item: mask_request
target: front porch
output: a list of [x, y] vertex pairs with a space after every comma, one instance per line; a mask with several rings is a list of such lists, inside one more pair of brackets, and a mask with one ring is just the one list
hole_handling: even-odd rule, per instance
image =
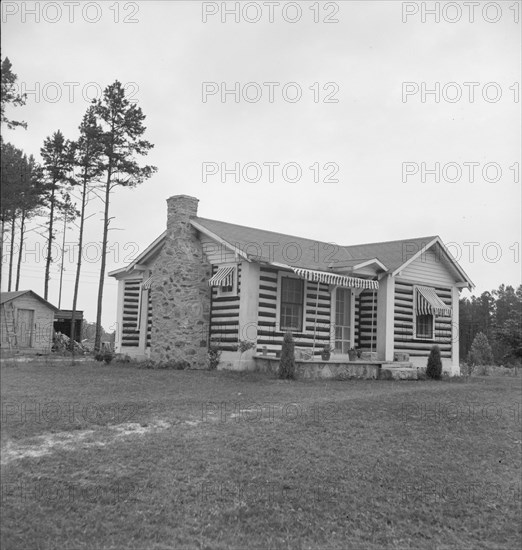
[[[351, 361], [341, 358], [332, 358], [327, 361], [318, 358], [311, 360], [296, 360], [295, 378], [299, 380], [330, 380], [369, 379], [418, 380], [418, 368], [414, 367], [411, 362], [403, 361], [385, 361], [363, 360]], [[254, 371], [277, 375], [280, 358], [266, 355], [253, 355]]]

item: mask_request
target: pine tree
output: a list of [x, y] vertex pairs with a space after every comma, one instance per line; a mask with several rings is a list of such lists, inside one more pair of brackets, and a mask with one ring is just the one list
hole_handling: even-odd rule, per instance
[[[47, 247], [45, 273], [44, 288], [44, 299], [48, 300], [48, 295], [50, 275], [50, 268], [52, 260], [52, 245], [55, 238], [55, 229], [54, 224], [56, 215], [61, 212], [64, 213], [68, 208], [67, 194], [69, 190], [68, 185], [70, 181], [72, 166], [72, 154], [70, 142], [64, 138], [63, 133], [59, 130], [51, 136], [45, 139], [43, 147], [41, 149], [41, 155], [43, 159], [43, 168], [46, 179], [47, 189], [47, 196], [46, 205], [49, 211], [47, 238]], [[73, 218], [73, 212], [68, 213]]]
[[44, 189], [41, 183], [41, 173], [32, 156], [28, 158], [22, 150], [18, 149], [11, 144], [2, 142], [1, 147], [1, 202], [0, 215], [2, 223], [2, 234], [1, 238], [2, 250], [2, 263], [4, 259], [3, 248], [5, 228], [9, 226], [10, 242], [8, 277], [8, 290], [12, 290], [13, 284], [13, 273], [17, 241], [16, 229], [19, 228], [18, 245], [18, 258], [15, 289], [18, 289], [21, 269], [21, 261], [27, 220], [37, 212], [43, 201]]
[[101, 262], [98, 293], [97, 309], [95, 351], [99, 351], [101, 347], [101, 324], [109, 225], [110, 221], [109, 213], [110, 199], [111, 192], [118, 186], [133, 188], [152, 176], [158, 170], [153, 166], [146, 166], [140, 167], [136, 161], [136, 155], [142, 156], [147, 155], [153, 144], [141, 138], [147, 128], [143, 124], [146, 117], [138, 106], [130, 102], [125, 96], [125, 90], [118, 80], [104, 90], [102, 98], [94, 103], [95, 112], [103, 131], [102, 139], [103, 147], [102, 164], [105, 175], [104, 204], [104, 213]]
[[7, 56], [1, 63], [1, 91], [0, 114], [1, 123], [6, 124], [9, 129], [13, 129], [19, 126], [27, 129], [27, 125], [25, 122], [15, 121], [7, 118], [5, 111], [5, 107], [10, 104], [16, 107], [25, 105], [26, 99], [26, 94], [22, 95], [18, 93], [16, 83], [17, 79], [17, 75], [12, 72], [12, 64]]
[[1, 142], [1, 184], [0, 188], [1, 196], [0, 214], [1, 220], [1, 259], [3, 265], [4, 259], [4, 252], [3, 247], [5, 240], [5, 234], [8, 230], [10, 237], [9, 263], [8, 276], [8, 290], [11, 290], [12, 278], [12, 268], [14, 255], [16, 214], [19, 207], [19, 196], [21, 180], [23, 157], [23, 152], [9, 143]]
[[284, 379], [295, 379], [295, 357], [294, 342], [293, 337], [291, 332], [287, 332], [284, 337], [281, 354], [279, 366], [279, 378]]
[[435, 345], [431, 348], [427, 363], [426, 376], [433, 379], [438, 380], [441, 378], [442, 372], [442, 365], [441, 354], [439, 346]]
[[476, 336], [472, 344], [468, 357], [468, 363], [472, 366], [493, 365], [493, 355], [491, 347], [485, 334], [481, 332], [476, 335]]
[[89, 200], [89, 192], [94, 185], [99, 183], [99, 179], [103, 172], [103, 167], [101, 163], [101, 156], [103, 151], [102, 130], [97, 121], [94, 107], [90, 106], [85, 114], [79, 128], [80, 132], [79, 139], [72, 144], [75, 167], [77, 171], [75, 178], [75, 184], [81, 187], [79, 236], [78, 241], [78, 252], [71, 318], [71, 333], [70, 338], [73, 354], [74, 354], [74, 343], [76, 335], [76, 316], [82, 261], [86, 206]]
[[23, 253], [25, 241], [25, 236], [27, 232], [27, 222], [32, 218], [40, 214], [40, 210], [44, 203], [44, 198], [45, 188], [42, 182], [43, 180], [40, 166], [36, 162], [31, 154], [28, 159], [24, 154], [24, 170], [22, 188], [19, 197], [19, 235], [18, 258], [16, 276], [15, 290], [18, 291], [20, 282]]

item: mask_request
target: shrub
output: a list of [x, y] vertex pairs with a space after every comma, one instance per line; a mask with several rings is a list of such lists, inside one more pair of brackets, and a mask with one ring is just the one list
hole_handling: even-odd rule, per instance
[[187, 370], [191, 368], [191, 366], [189, 362], [185, 360], [180, 360], [169, 363], [169, 368], [176, 370]]
[[183, 360], [178, 360], [163, 362], [159, 362], [148, 359], [143, 361], [138, 364], [138, 368], [142, 369], [165, 370], [182, 370], [189, 369], [190, 365], [187, 361]]
[[426, 380], [427, 378], [426, 371], [423, 369], [418, 369], [417, 374], [417, 379], [420, 380]]
[[241, 361], [241, 356], [242, 358], [243, 353], [255, 347], [256, 343], [255, 341], [243, 340], [239, 340], [238, 349], [240, 353], [239, 361]]
[[493, 365], [493, 355], [491, 347], [485, 334], [480, 332], [474, 338], [468, 357], [468, 364], [472, 366], [479, 365]]
[[153, 369], [157, 368], [155, 362], [150, 359], [148, 359], [144, 361], [140, 361], [138, 364], [138, 368], [141, 369]]
[[442, 365], [441, 354], [439, 346], [435, 345], [431, 349], [430, 354], [428, 358], [426, 372], [426, 376], [431, 379], [440, 380], [442, 373]]
[[284, 379], [295, 379], [295, 352], [294, 341], [291, 332], [287, 332], [284, 337], [279, 365], [279, 378]]
[[220, 358], [222, 351], [219, 347], [219, 344], [211, 341], [207, 352], [208, 366], [209, 370], [215, 370], [220, 362]]
[[113, 357], [113, 354], [109, 351], [104, 351], [102, 352], [97, 352], [94, 357], [96, 361], [102, 362], [102, 361], [108, 364], [112, 361]]
[[379, 371], [379, 376], [377, 377], [381, 380], [391, 380], [393, 379], [392, 372], [388, 369], [382, 369], [382, 367]]

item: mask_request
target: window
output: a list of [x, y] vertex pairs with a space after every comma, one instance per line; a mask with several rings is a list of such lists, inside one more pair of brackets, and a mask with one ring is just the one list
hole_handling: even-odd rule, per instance
[[423, 339], [433, 339], [433, 326], [434, 324], [433, 315], [429, 314], [416, 315], [416, 338]]
[[281, 277], [280, 308], [280, 330], [290, 330], [299, 332], [303, 331], [304, 290], [304, 280], [290, 277]]
[[215, 286], [217, 289], [217, 297], [230, 297], [237, 296], [237, 266], [223, 266], [218, 269], [216, 274], [211, 278], [210, 282], [211, 286]]
[[230, 274], [221, 286], [219, 287], [220, 293], [230, 293], [234, 291], [235, 270], [230, 273]]
[[435, 336], [435, 316], [447, 316], [451, 317], [452, 311], [451, 306], [446, 305], [438, 295], [435, 288], [422, 286], [418, 285], [414, 285], [413, 289], [414, 295], [414, 338], [426, 340], [434, 340]]

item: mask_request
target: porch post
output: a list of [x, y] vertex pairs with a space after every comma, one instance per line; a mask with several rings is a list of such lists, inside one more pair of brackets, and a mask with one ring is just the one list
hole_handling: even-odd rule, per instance
[[393, 361], [394, 349], [394, 277], [390, 274], [379, 281], [379, 288], [377, 292], [377, 351], [379, 360], [388, 361]]
[[452, 292], [452, 355], [452, 375], [460, 375], [459, 348], [459, 301], [460, 295], [459, 288], [453, 285]]
[[355, 310], [356, 292], [352, 287], [350, 294], [351, 294], [350, 301], [350, 348], [355, 348]]
[[[240, 300], [239, 307], [239, 332], [238, 336], [239, 340], [255, 341], [256, 345], [251, 349], [243, 353], [241, 360], [241, 365], [237, 366], [242, 370], [247, 370], [254, 367], [254, 362], [252, 356], [256, 353], [257, 343], [258, 315], [260, 268], [259, 264], [252, 262], [242, 261], [241, 266]], [[237, 356], [239, 358], [239, 351]]]

